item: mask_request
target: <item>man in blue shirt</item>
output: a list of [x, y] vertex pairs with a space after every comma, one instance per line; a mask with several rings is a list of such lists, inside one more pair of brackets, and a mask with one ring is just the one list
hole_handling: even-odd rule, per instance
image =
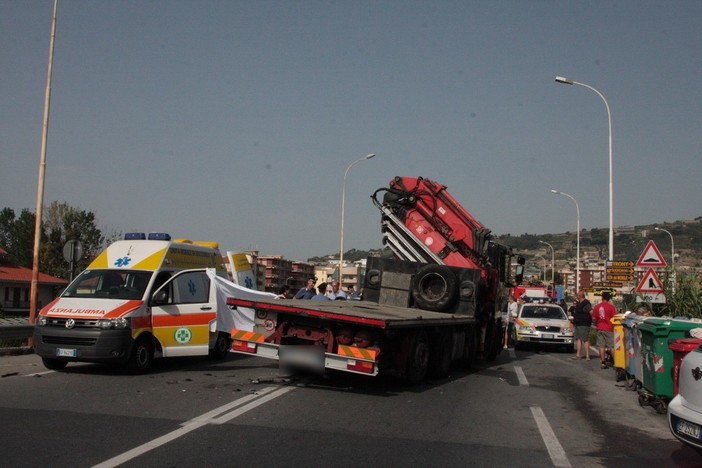
[[315, 278], [311, 278], [307, 280], [307, 285], [305, 288], [301, 288], [294, 297], [294, 299], [311, 299], [316, 293], [315, 282], [316, 282]]

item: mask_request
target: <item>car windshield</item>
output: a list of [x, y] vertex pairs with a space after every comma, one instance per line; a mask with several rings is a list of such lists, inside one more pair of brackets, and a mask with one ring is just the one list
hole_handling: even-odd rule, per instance
[[123, 271], [109, 270], [86, 270], [73, 282], [69, 286], [61, 296], [65, 297], [121, 299], [135, 300], [142, 299], [153, 272], [128, 270]]
[[546, 307], [546, 306], [525, 305], [522, 309], [520, 317], [525, 318], [551, 319], [568, 320], [563, 309], [557, 306]]

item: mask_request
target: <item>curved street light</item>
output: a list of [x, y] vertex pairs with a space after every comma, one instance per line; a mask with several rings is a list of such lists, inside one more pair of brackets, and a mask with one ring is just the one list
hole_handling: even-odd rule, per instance
[[340, 245], [339, 275], [338, 280], [340, 289], [342, 286], [342, 272], [343, 264], [344, 242], [344, 222], [345, 200], [345, 196], [346, 180], [350, 169], [356, 164], [361, 162], [372, 158], [376, 156], [373, 152], [349, 164], [344, 173], [342, 188], [341, 222]]
[[593, 91], [603, 100], [607, 111], [609, 135], [609, 256], [608, 260], [613, 261], [614, 259], [614, 245], [613, 222], [613, 189], [612, 166], [612, 126], [610, 109], [607, 101], [603, 94], [593, 87], [587, 84], [575, 81], [571, 79], [561, 76], [556, 76], [555, 81], [562, 84], [577, 85], [584, 87]]
[[575, 290], [576, 294], [580, 289], [579, 285], [580, 265], [580, 220], [579, 205], [576, 199], [570, 194], [553, 189], [551, 189], [551, 192], [557, 194], [565, 196], [571, 199], [575, 203], [576, 209], [576, 275]]
[[672, 287], [672, 292], [675, 293], [675, 285], [676, 281], [674, 263], [675, 254], [674, 253], [674, 239], [672, 234], [668, 230], [654, 226], [654, 230], [666, 232], [670, 236], [671, 242], [671, 265]]
[[554, 279], [555, 259], [554, 250], [553, 246], [549, 243], [544, 241], [539, 240], [538, 242], [542, 244], [544, 244], [550, 247], [551, 251], [551, 284], [553, 288], [555, 288]]

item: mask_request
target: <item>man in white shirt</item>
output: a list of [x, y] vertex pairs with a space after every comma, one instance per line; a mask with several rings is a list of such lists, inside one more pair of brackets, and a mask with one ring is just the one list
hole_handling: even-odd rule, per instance
[[329, 299], [333, 300], [340, 299], [348, 299], [345, 292], [339, 288], [339, 282], [335, 280], [331, 284], [331, 290], [327, 291], [326, 295]]

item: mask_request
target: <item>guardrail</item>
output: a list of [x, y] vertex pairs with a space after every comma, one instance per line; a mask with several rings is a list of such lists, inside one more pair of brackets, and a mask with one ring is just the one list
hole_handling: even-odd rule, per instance
[[0, 319], [0, 339], [26, 339], [32, 337], [34, 325], [29, 324], [28, 318], [12, 318], [8, 319]]

